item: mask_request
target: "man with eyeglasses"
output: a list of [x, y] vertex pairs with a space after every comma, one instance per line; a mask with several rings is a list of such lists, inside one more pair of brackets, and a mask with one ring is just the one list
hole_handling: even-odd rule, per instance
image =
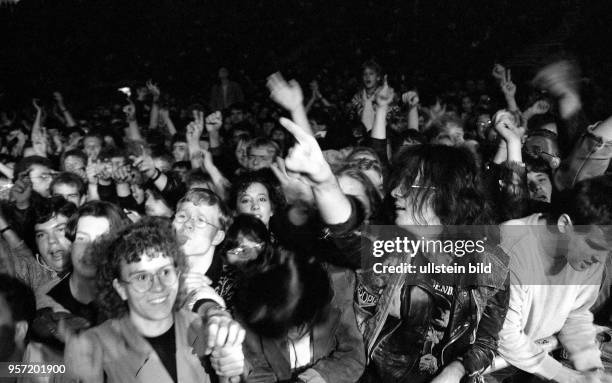
[[108, 320], [100, 325], [77, 335], [69, 331], [65, 355], [66, 370], [70, 375], [87, 382], [211, 382], [213, 375], [229, 378], [231, 382], [237, 382], [246, 370], [241, 345], [245, 334], [243, 329], [234, 321], [221, 326], [213, 314], [204, 319], [191, 312], [175, 308], [180, 285], [180, 276], [185, 266], [185, 259], [174, 236], [167, 235], [171, 228], [167, 221], [153, 218], [146, 218], [116, 234], [105, 250], [109, 255], [109, 259], [101, 265], [98, 277], [100, 307]]
[[182, 250], [185, 254], [187, 262], [187, 270], [185, 276], [185, 287], [188, 294], [184, 305], [193, 311], [200, 312], [202, 303], [212, 301], [223, 307], [225, 303], [213, 290], [214, 285], [220, 276], [222, 265], [221, 259], [215, 256], [215, 249], [223, 240], [230, 222], [230, 218], [227, 208], [221, 199], [213, 192], [207, 189], [195, 188], [188, 191], [183, 198], [179, 201], [173, 221], [173, 227]]

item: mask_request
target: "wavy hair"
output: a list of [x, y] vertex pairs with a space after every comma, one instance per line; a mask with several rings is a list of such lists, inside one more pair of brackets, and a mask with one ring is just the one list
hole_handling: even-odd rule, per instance
[[[143, 255], [154, 258], [160, 255], [172, 259], [177, 270], [183, 273], [186, 269], [185, 257], [174, 235], [169, 235], [172, 231], [172, 226], [169, 219], [146, 217], [136, 223], [132, 224], [113, 234], [100, 238], [90, 250], [98, 254], [92, 254], [98, 262], [97, 286], [98, 290], [97, 303], [104, 319], [118, 318], [128, 313], [128, 303], [123, 301], [113, 286], [113, 281], [121, 277], [121, 266], [123, 262], [128, 263], [140, 262]], [[184, 292], [180, 284], [179, 291], [175, 304], [176, 310], [183, 300]]]

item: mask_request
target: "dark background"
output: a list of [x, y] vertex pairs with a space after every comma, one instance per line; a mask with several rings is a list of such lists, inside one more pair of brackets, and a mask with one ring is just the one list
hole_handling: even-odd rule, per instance
[[16, 5], [0, 5], [0, 89], [16, 97], [43, 94], [59, 89], [73, 98], [100, 89], [143, 81], [151, 77], [174, 93], [204, 94], [216, 77], [216, 70], [221, 65], [226, 65], [248, 93], [259, 91], [266, 76], [279, 68], [303, 78], [327, 71], [358, 77], [360, 65], [366, 59], [374, 57], [393, 75], [421, 76], [448, 79], [487, 76], [494, 61], [498, 60], [514, 68], [525, 77], [554, 54], [570, 55], [579, 61], [585, 75], [603, 81], [609, 77], [610, 55], [611, 6], [605, 1], [533, 0], [529, 1], [491, 0], [449, 1], [431, 0], [368, 0], [340, 1], [306, 0], [291, 1], [165, 0], [82, 1], [72, 0], [23, 0]]

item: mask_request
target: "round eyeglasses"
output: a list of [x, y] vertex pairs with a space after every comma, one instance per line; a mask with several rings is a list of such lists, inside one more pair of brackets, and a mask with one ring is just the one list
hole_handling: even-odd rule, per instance
[[149, 291], [153, 285], [156, 275], [159, 280], [160, 284], [166, 287], [170, 287], [177, 283], [180, 273], [174, 266], [167, 266], [153, 273], [145, 272], [138, 273], [131, 276], [127, 280], [120, 280], [120, 282], [131, 285], [136, 292], [143, 293]]
[[212, 223], [208, 222], [206, 218], [202, 216], [192, 217], [184, 211], [180, 211], [175, 214], [174, 219], [175, 223], [184, 223], [194, 218], [195, 226], [199, 228], [203, 228], [207, 226], [211, 226], [219, 230], [221, 229]]

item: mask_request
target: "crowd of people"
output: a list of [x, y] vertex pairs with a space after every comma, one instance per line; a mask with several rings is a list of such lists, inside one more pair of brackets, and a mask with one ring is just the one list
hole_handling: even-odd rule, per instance
[[[2, 175], [0, 225], [0, 362], [65, 366], [65, 371], [39, 376], [17, 376], [18, 381], [151, 382], [441, 382], [606, 381], [612, 349], [605, 326], [611, 325], [609, 255], [612, 242], [612, 177], [608, 172], [612, 150], [612, 118], [589, 122], [575, 63], [560, 60], [541, 68], [529, 84], [514, 83], [511, 70], [498, 63], [480, 79], [433, 87], [407, 86], [404, 76], [388, 76], [378, 62], [371, 60], [363, 63], [361, 83], [329, 82], [327, 72], [312, 77], [306, 87], [275, 72], [267, 78], [268, 97], [262, 89], [248, 96], [224, 67], [205, 101], [183, 103], [152, 81], [116, 90], [107, 102], [76, 112], [58, 91], [46, 102], [35, 98], [28, 107], [0, 106], [0, 171]], [[487, 273], [380, 273], [372, 266], [376, 241], [391, 238], [485, 240], [481, 251], [459, 254], [436, 248], [411, 253], [392, 251], [384, 259], [385, 266], [487, 266]]]

